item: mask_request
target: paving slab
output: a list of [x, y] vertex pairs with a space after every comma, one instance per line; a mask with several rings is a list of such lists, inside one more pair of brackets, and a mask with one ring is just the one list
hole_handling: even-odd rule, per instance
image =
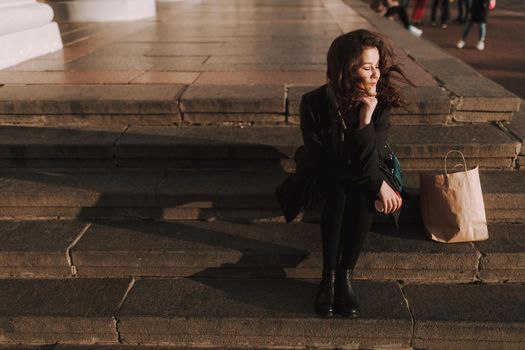
[[285, 71], [298, 72], [296, 71], [317, 72], [326, 72], [326, 64], [302, 63], [297, 64], [291, 63], [285, 63], [280, 65], [281, 70]]
[[[182, 71], [218, 72], [254, 71], [262, 71], [260, 72], [273, 71], [278, 72], [283, 70], [284, 65], [277, 63], [258, 64], [254, 63], [237, 64], [229, 63], [200, 63], [191, 61], [189, 62], [180, 62], [172, 61], [171, 58], [163, 58], [166, 60], [161, 60], [157, 57], [156, 64], [149, 71], [171, 71], [175, 72]], [[302, 70], [309, 70], [307, 69], [299, 69]]]
[[[67, 85], [74, 84], [85, 85], [90, 84], [94, 85], [109, 84], [126, 84], [143, 72], [139, 70], [140, 71], [98, 72], [94, 71], [84, 72], [51, 71], [43, 72], [6, 71], [0, 71], [0, 82], [11, 85], [18, 84], [22, 84], [26, 85], [33, 84], [60, 85], [62, 84]], [[171, 83], [178, 83], [176, 80]]]
[[405, 101], [406, 105], [402, 107], [392, 109], [392, 114], [450, 114], [452, 105], [451, 104], [450, 98], [445, 90], [437, 86], [422, 86], [414, 87], [404, 86], [400, 89], [402, 97]]
[[515, 158], [518, 152], [519, 143], [515, 141], [504, 132], [496, 126], [482, 125], [474, 125], [441, 127], [423, 125], [419, 126], [397, 126], [390, 129], [388, 142], [392, 145], [397, 156], [401, 158], [412, 158], [417, 155], [418, 158], [441, 158], [442, 163], [447, 152], [452, 149], [460, 149], [467, 158], [493, 158], [502, 157]]
[[80, 276], [190, 276], [197, 273], [212, 276], [227, 275], [229, 270], [234, 270], [254, 276], [267, 276], [284, 277], [284, 268], [294, 269], [306, 265], [310, 252], [319, 252], [318, 230], [314, 227], [301, 225], [288, 227], [281, 225], [269, 224], [269, 226], [224, 222], [160, 222], [113, 221], [96, 223], [89, 229], [72, 251], [73, 260]]
[[499, 348], [517, 348], [525, 346], [525, 319], [522, 311], [525, 306], [525, 284], [462, 284], [460, 285], [434, 284], [408, 285], [402, 288], [415, 322], [413, 347], [420, 348], [436, 349], [446, 347], [452, 349], [478, 349], [481, 345], [482, 349]]
[[60, 60], [44, 60], [35, 59], [26, 61], [5, 69], [5, 71], [10, 72], [31, 72], [54, 71], [64, 71], [66, 67], [67, 62]]
[[175, 171], [168, 174], [158, 188], [158, 202], [161, 207], [180, 208], [215, 208], [219, 207], [228, 208], [249, 208], [255, 204], [260, 209], [269, 209], [278, 207], [278, 203], [273, 195], [276, 185], [284, 181], [289, 174], [282, 172], [253, 172], [249, 173], [228, 171], [216, 173], [213, 180], [208, 177], [201, 177], [202, 182], [196, 187], [194, 172], [181, 172]]
[[435, 282], [466, 282], [473, 281], [477, 270], [479, 253], [468, 243], [453, 245], [444, 245], [431, 241], [424, 233], [423, 227], [419, 224], [401, 224], [401, 228], [397, 232], [391, 223], [380, 223], [376, 216], [376, 223], [368, 234], [359, 260], [356, 267], [355, 277], [376, 280], [430, 281]]
[[181, 115], [177, 112], [175, 113], [150, 114], [146, 113], [120, 114], [84, 114], [80, 113], [66, 114], [0, 114], [0, 125], [20, 125], [33, 126], [64, 127], [115, 127], [132, 125], [143, 126], [159, 125], [170, 126], [181, 124]]
[[131, 126], [117, 143], [116, 152], [118, 158], [133, 158], [137, 157], [150, 158], [223, 159], [233, 158], [240, 159], [266, 159], [292, 157], [298, 145], [302, 144], [302, 138], [298, 128], [267, 128], [199, 127], [168, 128], [164, 127], [135, 127]]
[[0, 320], [3, 326], [0, 330], [0, 334], [3, 343], [40, 344], [46, 344], [59, 342], [72, 344], [114, 343], [118, 341], [115, 321], [113, 315], [131, 281], [127, 279], [0, 279]]
[[[211, 348], [209, 346], [205, 347], [193, 347], [189, 348], [185, 346], [178, 347], [170, 346], [147, 346], [135, 345], [137, 346], [129, 345], [69, 345], [55, 344], [55, 348], [47, 349], [37, 349], [40, 350], [190, 350], [208, 350]], [[25, 349], [8, 348], [6, 349], [0, 347], [0, 350], [27, 350]], [[253, 350], [270, 350], [270, 349], [261, 347], [257, 347]], [[233, 350], [243, 350], [247, 348], [238, 347], [240, 348], [227, 348]], [[35, 350], [33, 347], [31, 350]]]
[[269, 85], [265, 86], [259, 85], [255, 86], [251, 85], [239, 86], [234, 85], [227, 88], [215, 85], [192, 85], [183, 93], [180, 103], [181, 112], [209, 112], [232, 113], [242, 113], [246, 112], [257, 113], [285, 113], [285, 93], [283, 86], [275, 86]]
[[0, 221], [0, 277], [43, 277], [54, 276], [58, 277], [71, 275], [71, 269], [67, 257], [67, 249], [86, 226], [86, 223], [75, 221]]
[[10, 159], [29, 158], [73, 158], [106, 159], [114, 157], [114, 145], [120, 136], [125, 131], [126, 127], [108, 127], [104, 128], [88, 127], [79, 127], [75, 128], [57, 127], [21, 126], [2, 126], [0, 129], [0, 157]]
[[487, 241], [475, 243], [476, 248], [480, 251], [482, 255], [479, 274], [481, 279], [488, 282], [512, 282], [523, 281], [523, 276], [525, 276], [525, 243], [522, 239], [524, 231], [524, 226], [508, 224], [489, 227], [489, 231], [490, 239]]
[[[102, 223], [95, 223], [72, 250], [72, 258], [79, 276], [93, 277], [152, 276], [186, 277], [193, 275], [204, 277], [273, 277], [318, 278], [321, 274], [321, 247], [319, 225], [299, 223], [291, 225], [269, 223], [263, 224], [247, 224], [217, 221], [213, 222], [188, 221], [144, 223], [133, 221], [122, 222], [113, 221]], [[432, 242], [424, 235], [422, 226], [405, 225], [399, 233], [387, 226], [378, 224], [368, 235], [354, 276], [359, 279], [457, 282], [474, 280], [478, 263], [478, 253], [470, 244], [442, 245]], [[499, 268], [506, 269], [505, 265], [498, 265]]]
[[[525, 102], [521, 99], [520, 111], [516, 112], [513, 117], [512, 121], [510, 125], [506, 125], [512, 133], [522, 144], [520, 151], [520, 155], [525, 155], [525, 147], [522, 145], [525, 141]], [[525, 169], [525, 162], [521, 162], [522, 169]]]
[[280, 72], [271, 71], [267, 72], [203, 72], [195, 82], [197, 84], [209, 84], [232, 85], [236, 84], [240, 85], [259, 84], [273, 84], [277, 85], [292, 84], [308, 84], [313, 86], [316, 84], [321, 85], [326, 81], [325, 73], [319, 72]]
[[97, 86], [67, 85], [48, 86], [42, 85], [32, 85], [28, 86], [5, 86], [0, 89], [0, 114], [129, 114], [138, 114], [142, 113], [149, 114], [178, 114], [177, 99], [182, 89], [182, 85], [161, 85], [157, 86], [153, 85], [144, 86], [136, 85], [101, 85]]
[[[406, 54], [404, 50], [400, 47], [393, 43], [394, 50], [397, 55], [396, 59], [396, 63], [400, 64], [407, 79], [411, 84], [412, 86], [419, 87], [438, 87], [439, 85], [438, 81], [417, 62], [412, 58]], [[408, 86], [405, 82], [402, 86]]]
[[289, 115], [300, 115], [300, 104], [302, 96], [307, 93], [317, 88], [322, 84], [317, 85], [311, 84], [304, 85], [295, 85], [287, 87], [287, 109]]
[[208, 113], [190, 112], [188, 113], [184, 113], [182, 123], [185, 125], [195, 125], [206, 126], [210, 125], [234, 126], [269, 126], [273, 125], [278, 126], [286, 126], [287, 117], [283, 114], [261, 113]]
[[93, 70], [102, 71], [121, 71], [134, 70], [147, 71], [163, 63], [168, 64], [174, 67], [200, 67], [207, 58], [207, 56], [180, 56], [167, 58], [140, 56], [120, 56], [117, 61], [115, 57], [102, 55], [96, 53], [94, 54], [88, 55], [71, 62], [65, 64], [64, 70], [71, 71], [89, 71]]
[[508, 111], [513, 112], [519, 110], [520, 102], [519, 98], [495, 83], [483, 77], [453, 77], [448, 80], [446, 87], [455, 94], [460, 97], [456, 109], [461, 110], [488, 111]]
[[213, 56], [205, 62], [208, 64], [270, 64], [274, 63], [283, 64], [325, 64], [326, 60], [326, 54], [324, 53], [313, 54], [309, 53], [297, 53], [296, 52], [289, 54], [280, 53], [270, 54], [248, 55], [222, 56]]
[[[134, 45], [147, 45], [150, 49], [144, 52], [145, 56], [160, 57], [192, 56], [207, 56], [214, 55], [225, 45], [221, 42], [217, 43], [210, 42], [210, 43], [171, 43], [159, 44], [131, 44]], [[132, 43], [127, 43], [124, 45], [129, 45]]]
[[474, 111], [468, 111], [456, 110], [453, 114], [451, 118], [452, 123], [478, 123], [501, 122], [510, 122], [513, 117], [513, 112], [496, 112]]
[[53, 350], [57, 349], [55, 344], [50, 344], [48, 345], [36, 345], [32, 346], [26, 345], [8, 345], [4, 346], [0, 345], [0, 350]]
[[7, 207], [69, 207], [78, 208], [98, 206], [103, 207], [119, 206], [155, 207], [156, 203], [154, 195], [157, 184], [161, 181], [163, 173], [157, 171], [129, 172], [98, 170], [73, 172], [63, 171], [51, 171], [42, 169], [31, 171], [7, 171], [3, 173], [0, 182], [0, 189], [3, 193], [2, 206]]
[[133, 84], [183, 84], [188, 85], [193, 83], [202, 74], [199, 72], [143, 72], [130, 81]]
[[303, 37], [299, 38], [279, 38], [279, 40], [259, 40], [262, 38], [254, 37], [252, 41], [240, 38], [230, 39], [224, 43], [217, 55], [222, 54], [253, 53], [266, 52], [270, 50], [280, 52], [287, 52], [299, 50], [307, 50], [315, 52], [327, 52], [331, 43], [327, 37], [315, 37], [316, 40], [309, 40]]
[[362, 299], [363, 315], [360, 319], [320, 319], [313, 314], [312, 306], [317, 287], [317, 282], [305, 280], [241, 280], [192, 278], [188, 279], [152, 279], [138, 280], [118, 315], [122, 340], [126, 344], [163, 344], [201, 346], [207, 344], [218, 346], [304, 346], [357, 347], [408, 347], [411, 335], [411, 319], [399, 289], [396, 283], [356, 282], [356, 289]]
[[472, 68], [456, 58], [449, 57], [440, 59], [426, 59], [421, 61], [424, 67], [441, 81], [444, 83], [444, 87], [460, 98], [456, 106], [457, 110], [488, 111], [517, 111], [519, 107], [520, 99], [496, 83], [484, 77]]

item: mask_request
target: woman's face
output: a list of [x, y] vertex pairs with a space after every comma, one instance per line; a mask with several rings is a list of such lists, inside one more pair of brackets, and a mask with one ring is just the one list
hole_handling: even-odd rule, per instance
[[376, 86], [378, 81], [380, 77], [379, 62], [379, 50], [375, 47], [368, 47], [370, 48], [365, 48], [362, 54], [360, 66], [359, 64], [358, 68], [358, 74], [361, 79], [361, 83], [357, 86], [366, 91], [368, 95], [375, 96], [376, 94]]

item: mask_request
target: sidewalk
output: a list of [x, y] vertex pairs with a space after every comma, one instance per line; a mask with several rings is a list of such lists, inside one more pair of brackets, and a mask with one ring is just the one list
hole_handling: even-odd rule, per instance
[[[199, 3], [190, 1], [177, 3], [159, 3], [157, 20], [115, 24], [60, 24], [65, 46], [64, 50], [28, 61], [1, 73], [0, 81], [9, 84], [198, 84], [320, 84], [324, 83], [326, 53], [331, 40], [343, 32], [360, 28], [377, 29], [339, 0], [324, 1], [297, 1], [280, 4], [247, 2], [239, 6], [237, 2]], [[402, 55], [410, 76], [418, 86], [435, 85], [435, 81], [404, 55]]]
[[[110, 113], [136, 114], [137, 109], [105, 108], [109, 101], [120, 101], [124, 104], [140, 103], [142, 94], [157, 108], [148, 109], [159, 117], [148, 123], [159, 124], [159, 119], [166, 118], [165, 123], [185, 123], [184, 113], [225, 113], [221, 106], [234, 105], [240, 100], [249, 101], [248, 106], [230, 111], [249, 113], [277, 113], [293, 120], [293, 106], [304, 92], [324, 82], [326, 51], [333, 38], [345, 31], [366, 28], [382, 33], [391, 39], [409, 78], [416, 88], [405, 90], [405, 95], [417, 108], [408, 111], [398, 110], [393, 114], [424, 115], [430, 120], [439, 118], [446, 123], [465, 122], [509, 121], [519, 105], [519, 99], [429, 43], [411, 36], [399, 26], [373, 13], [366, 4], [356, 0], [348, 0], [349, 7], [340, 0], [323, 1], [293, 1], [284, 3], [264, 2], [244, 2], [242, 6], [235, 2], [208, 3], [192, 2], [160, 2], [157, 20], [101, 24], [61, 24], [65, 49], [28, 61], [0, 72], [0, 82], [5, 85], [0, 91], [0, 124], [14, 123], [58, 125], [76, 124], [74, 114], [86, 114], [86, 118], [77, 118], [76, 123], [89, 123], [111, 125], [111, 121], [101, 116]], [[271, 96], [281, 95], [282, 107], [278, 111], [261, 109], [253, 100], [271, 90]], [[68, 108], [50, 108], [41, 101], [56, 101], [67, 104]], [[448, 98], [450, 107], [444, 112], [434, 98]], [[82, 108], [88, 98], [99, 102], [98, 107]], [[205, 101], [206, 108], [189, 108], [194, 100]], [[141, 124], [136, 117], [128, 120], [121, 118], [119, 124]], [[238, 116], [213, 120], [231, 122], [244, 120]], [[192, 118], [187, 123], [210, 122]], [[23, 108], [12, 104], [12, 100], [20, 100]], [[217, 106], [213, 98], [225, 102]], [[257, 121], [248, 117], [247, 123]], [[246, 88], [233, 85], [253, 86]]]

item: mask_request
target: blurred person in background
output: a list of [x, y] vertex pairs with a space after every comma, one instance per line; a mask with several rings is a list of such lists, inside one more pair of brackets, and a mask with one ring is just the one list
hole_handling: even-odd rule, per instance
[[462, 37], [456, 44], [457, 48], [461, 49], [465, 46], [467, 38], [473, 23], [478, 23], [479, 27], [479, 39], [476, 45], [476, 48], [481, 51], [485, 48], [485, 41], [487, 30], [487, 23], [489, 11], [489, 8], [495, 8], [495, 0], [472, 0], [469, 18], [466, 24], [463, 32]]
[[391, 1], [387, 1], [386, 4], [388, 9], [385, 14], [385, 17], [390, 18], [397, 13], [406, 30], [412, 34], [418, 37], [422, 35], [423, 31], [420, 29], [413, 26], [409, 17], [407, 13], [407, 9], [409, 0], [399, 0], [399, 2]]

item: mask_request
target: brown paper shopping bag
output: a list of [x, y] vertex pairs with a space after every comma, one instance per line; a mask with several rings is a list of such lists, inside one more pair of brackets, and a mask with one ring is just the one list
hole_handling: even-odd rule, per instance
[[[479, 176], [478, 166], [468, 171], [464, 157], [461, 152], [454, 150], [448, 152], [445, 158], [445, 173], [440, 174], [425, 172], [420, 172], [420, 185], [421, 213], [426, 233], [433, 240], [446, 243], [488, 240], [488, 231], [484, 204]], [[460, 152], [465, 170], [451, 173], [447, 172], [447, 156], [453, 152]]]

